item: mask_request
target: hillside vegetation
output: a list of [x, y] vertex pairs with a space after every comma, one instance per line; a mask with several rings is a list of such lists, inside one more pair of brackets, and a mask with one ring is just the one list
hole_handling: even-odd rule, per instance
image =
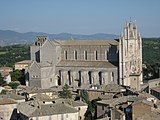
[[29, 46], [31, 45], [11, 45], [13, 46], [8, 46], [0, 47], [0, 66], [6, 66], [13, 67], [14, 63], [22, 60], [30, 59], [30, 53]]
[[160, 64], [160, 38], [143, 38], [142, 41], [143, 49], [142, 53], [143, 51], [143, 62], [151, 65], [158, 63], [156, 64]]

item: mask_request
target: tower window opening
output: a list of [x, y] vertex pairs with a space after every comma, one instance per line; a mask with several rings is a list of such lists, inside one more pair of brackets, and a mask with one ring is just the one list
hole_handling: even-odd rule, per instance
[[68, 56], [67, 55], [67, 51], [64, 51], [64, 58], [66, 61]]
[[95, 60], [98, 60], [98, 55], [97, 51], [94, 51], [94, 54]]
[[84, 60], [87, 60], [87, 51], [84, 51]]
[[75, 49], [74, 54], [74, 59], [77, 60], [77, 51]]

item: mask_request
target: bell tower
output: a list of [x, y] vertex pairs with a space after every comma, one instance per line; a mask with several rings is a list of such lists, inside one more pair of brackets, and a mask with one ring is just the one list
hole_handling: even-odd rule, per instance
[[140, 83], [141, 85], [143, 81], [142, 78], [142, 42], [140, 34], [137, 29], [135, 22], [126, 22], [124, 28], [123, 32], [120, 38], [119, 45], [119, 72], [120, 84], [125, 86], [129, 86], [131, 88], [135, 90], [140, 90]]

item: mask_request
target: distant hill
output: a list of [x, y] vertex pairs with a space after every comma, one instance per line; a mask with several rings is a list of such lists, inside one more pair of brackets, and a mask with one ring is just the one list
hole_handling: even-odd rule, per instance
[[21, 33], [9, 30], [0, 30], [0, 46], [8, 45], [19, 44], [29, 44], [34, 42], [35, 41], [35, 37], [38, 36], [44, 36], [42, 35], [48, 36], [50, 40], [55, 39], [65, 40], [73, 38], [72, 39], [82, 40], [83, 39], [87, 39], [91, 40], [96, 39], [117, 39], [119, 36], [118, 35], [102, 33], [98, 33], [89, 35], [73, 34], [68, 33], [52, 34], [45, 33], [39, 32], [33, 32]]

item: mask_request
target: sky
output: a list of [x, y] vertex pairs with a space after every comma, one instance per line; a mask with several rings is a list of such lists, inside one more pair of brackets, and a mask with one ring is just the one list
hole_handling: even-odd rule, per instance
[[104, 33], [120, 35], [123, 29], [125, 21], [136, 21], [139, 31], [143, 37], [160, 37], [160, 0], [0, 0], [0, 30], [12, 30], [23, 33], [26, 32], [39, 32], [52, 33], [56, 34], [61, 33], [86, 34]]

